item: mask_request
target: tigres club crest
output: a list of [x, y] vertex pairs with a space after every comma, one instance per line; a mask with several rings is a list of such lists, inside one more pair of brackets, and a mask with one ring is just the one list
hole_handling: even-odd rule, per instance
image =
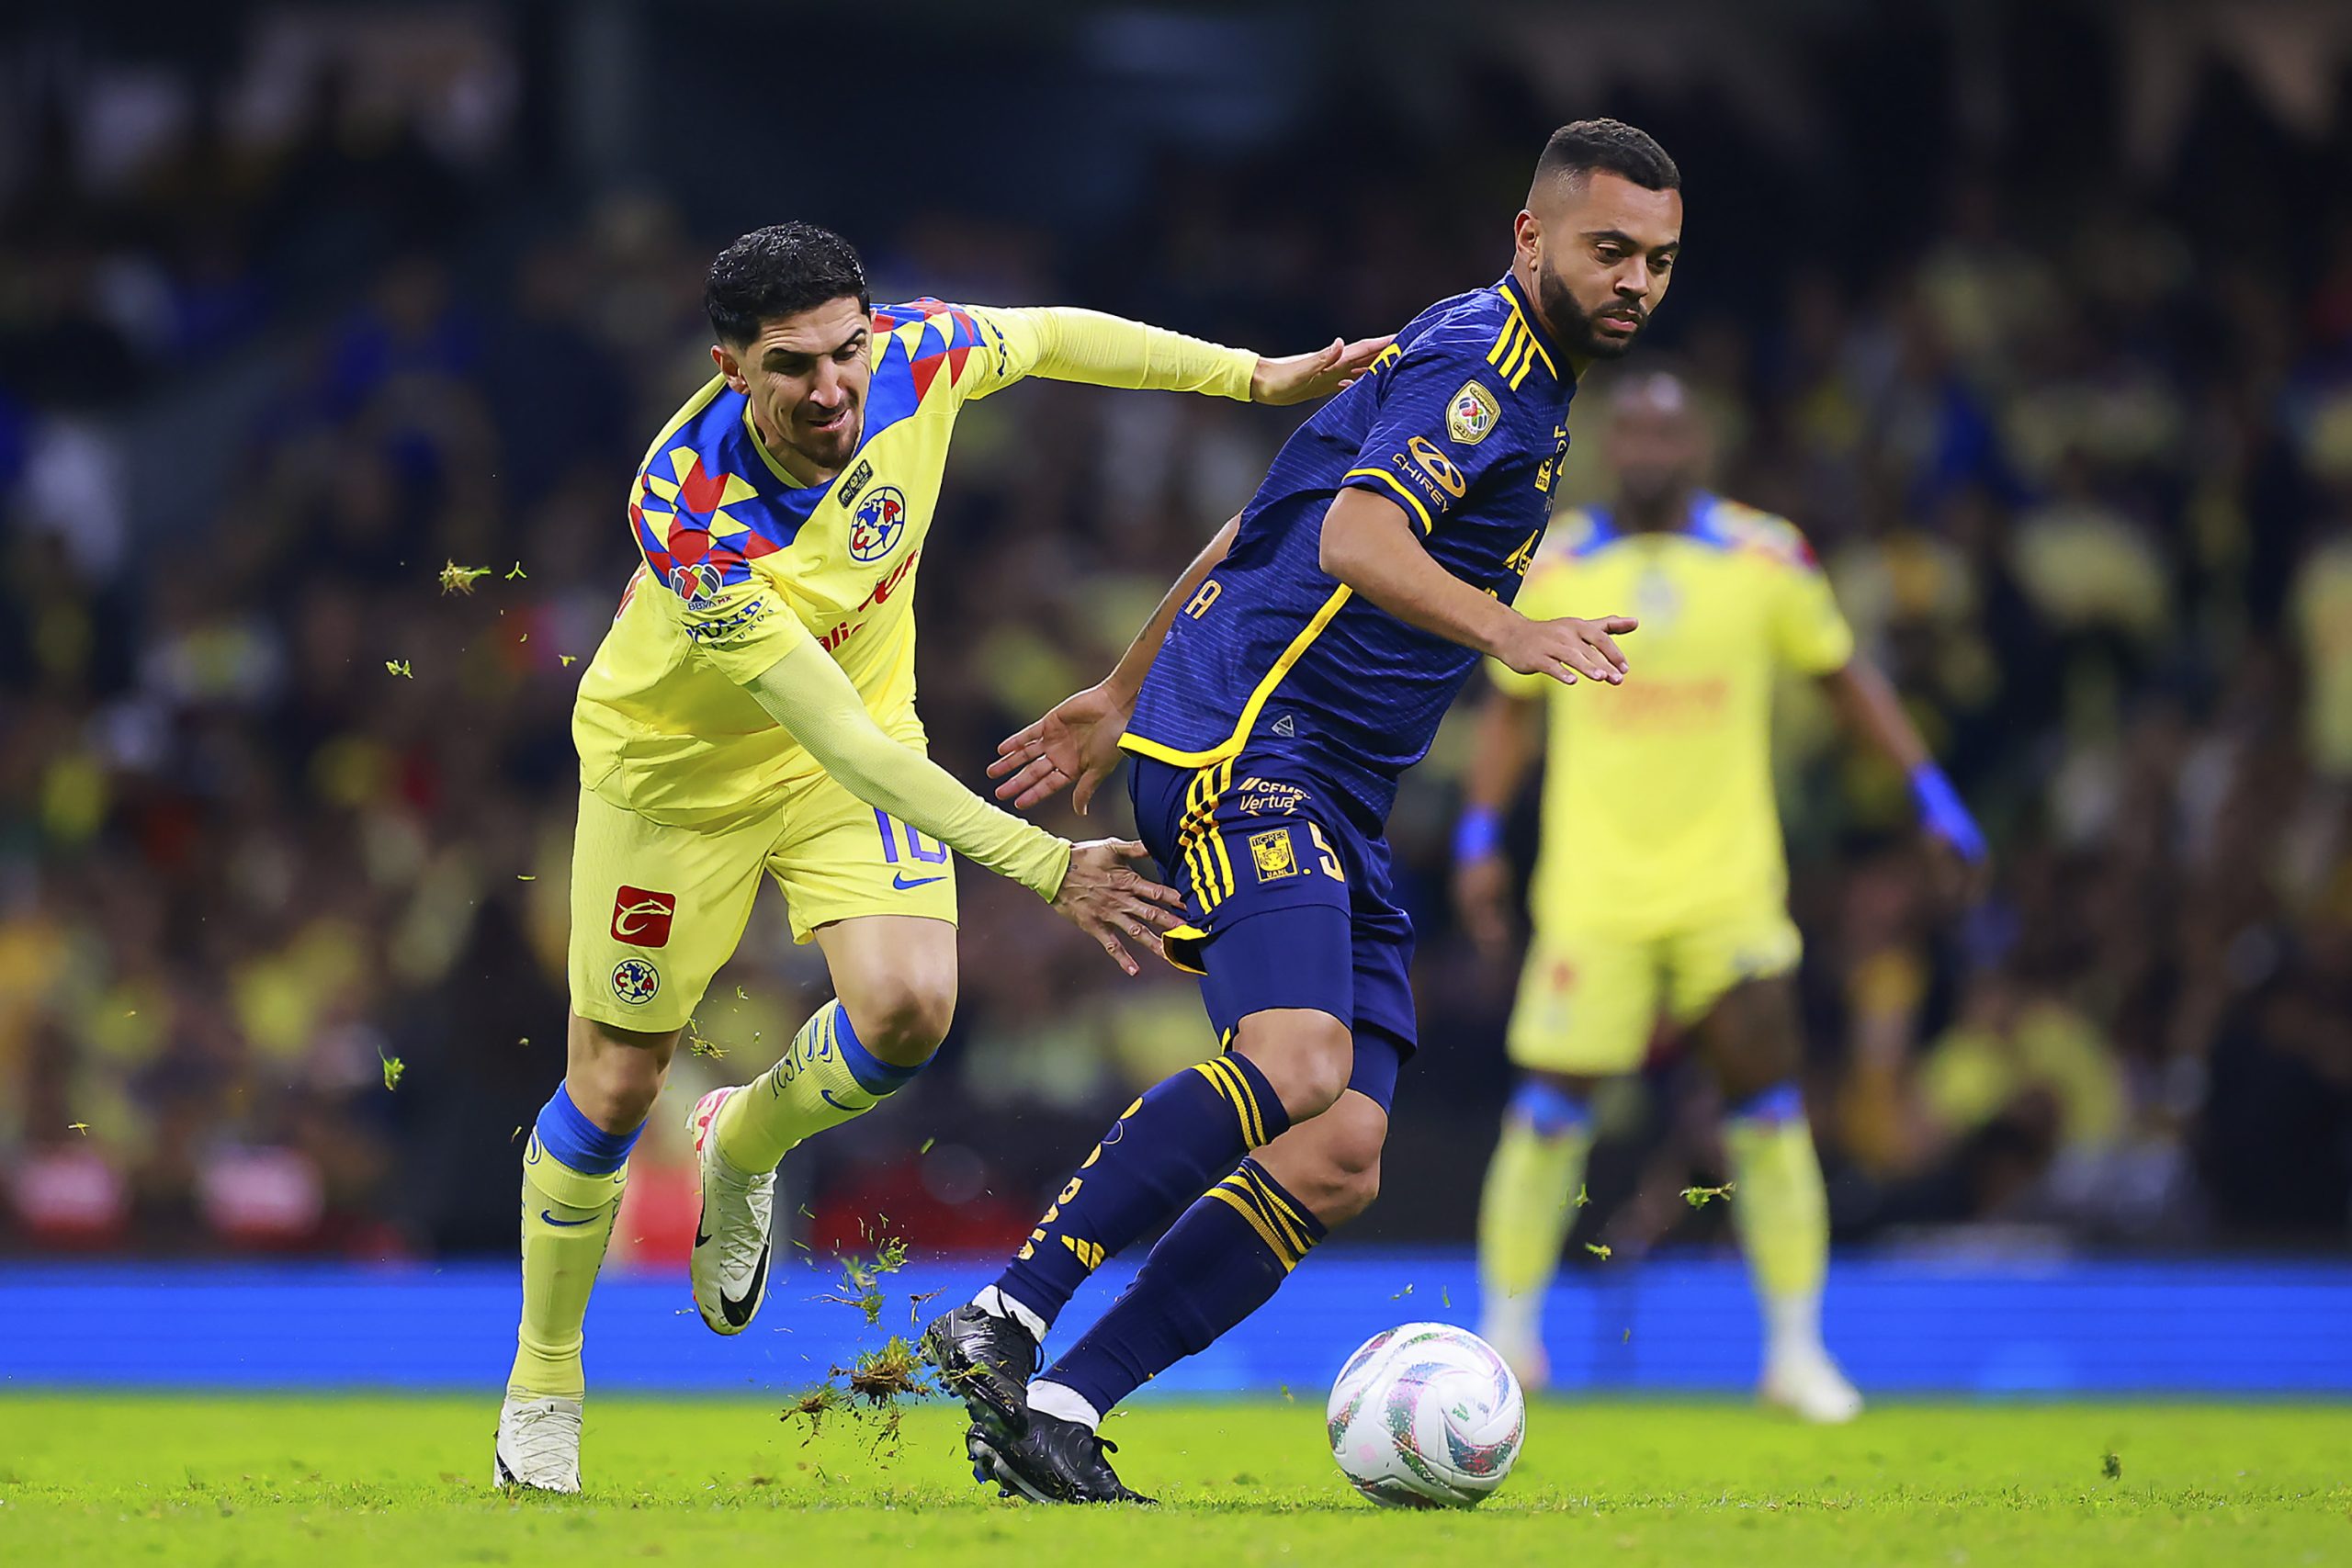
[[1297, 869], [1290, 831], [1278, 829], [1250, 835], [1249, 843], [1257, 877], [1260, 882], [1283, 879], [1296, 874]]
[[854, 515], [849, 535], [849, 553], [854, 559], [863, 562], [876, 561], [889, 553], [905, 531], [907, 512], [906, 497], [896, 487], [885, 486], [873, 491], [857, 508]]
[[1475, 446], [1485, 438], [1498, 420], [1499, 411], [1493, 395], [1475, 379], [1464, 383], [1448, 404], [1447, 433], [1454, 443], [1464, 446]]
[[654, 998], [660, 988], [659, 974], [653, 964], [642, 958], [631, 957], [619, 963], [612, 972], [611, 983], [614, 993], [620, 1001], [633, 1007], [645, 1005]]

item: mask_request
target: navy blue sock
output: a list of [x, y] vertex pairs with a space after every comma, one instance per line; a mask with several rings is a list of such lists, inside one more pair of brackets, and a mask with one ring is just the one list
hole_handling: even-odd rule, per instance
[[1326, 1228], [1253, 1160], [1244, 1159], [1237, 1170], [1194, 1201], [1163, 1236], [1120, 1300], [1040, 1380], [1075, 1392], [1100, 1416], [1176, 1360], [1204, 1348], [1270, 1300], [1288, 1273], [1326, 1234]]
[[1172, 1075], [1135, 1101], [1111, 1128], [1059, 1194], [997, 1282], [998, 1289], [1049, 1325], [1077, 1289], [1105, 1258], [1117, 1253], [1253, 1150], [1286, 1131], [1290, 1119], [1265, 1077], [1243, 1056], [1228, 1054]]

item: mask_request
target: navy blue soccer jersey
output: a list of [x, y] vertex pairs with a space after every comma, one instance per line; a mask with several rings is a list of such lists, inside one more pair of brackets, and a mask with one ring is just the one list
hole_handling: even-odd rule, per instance
[[1533, 557], [1549, 516], [1551, 490], [1568, 441], [1565, 420], [1576, 384], [1515, 280], [1442, 300], [1411, 321], [1364, 377], [1329, 402], [1286, 441], [1242, 516], [1233, 548], [1175, 619], [1143, 686], [1123, 747], [1177, 766], [1204, 767], [1240, 754], [1297, 758], [1381, 819], [1393, 801], [1397, 776], [1426, 753], [1443, 715], [1479, 660], [1477, 652], [1411, 626], [1356, 596], [1318, 565], [1323, 518], [1340, 489], [1364, 488], [1401, 506], [1445, 570], [1510, 604]]

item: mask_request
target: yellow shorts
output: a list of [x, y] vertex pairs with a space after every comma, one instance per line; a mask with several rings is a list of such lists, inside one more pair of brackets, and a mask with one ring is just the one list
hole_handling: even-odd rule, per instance
[[807, 942], [819, 926], [851, 918], [887, 913], [956, 921], [955, 869], [948, 848], [867, 805], [827, 775], [816, 774], [752, 810], [693, 826], [662, 825], [582, 789], [571, 868], [569, 976], [572, 1010], [583, 1018], [634, 1031], [662, 1033], [685, 1025], [715, 976], [733, 953], [747, 925], [763, 869], [785, 895], [794, 941]]
[[1510, 1060], [1521, 1067], [1580, 1076], [1609, 1077], [1640, 1067], [1662, 1010], [1679, 1027], [1697, 1021], [1732, 987], [1747, 981], [1787, 974], [1798, 966], [1803, 938], [1784, 909], [1776, 906], [1751, 914], [1711, 921], [1655, 938], [1633, 940], [1609, 933], [1538, 931], [1527, 958], [1507, 1039]]

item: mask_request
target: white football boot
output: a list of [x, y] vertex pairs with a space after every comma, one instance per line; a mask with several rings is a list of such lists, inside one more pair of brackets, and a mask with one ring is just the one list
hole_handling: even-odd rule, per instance
[[582, 1422], [582, 1402], [560, 1397], [520, 1398], [510, 1391], [501, 1412], [494, 1442], [493, 1487], [520, 1488], [576, 1495], [582, 1490], [579, 1460]]
[[1826, 1350], [1816, 1347], [1782, 1352], [1770, 1357], [1759, 1388], [1759, 1399], [1768, 1405], [1782, 1408], [1811, 1424], [1837, 1425], [1851, 1421], [1862, 1412], [1863, 1399]]
[[707, 1326], [720, 1335], [736, 1336], [749, 1325], [765, 1298], [770, 1273], [774, 1200], [777, 1178], [773, 1170], [746, 1177], [720, 1156], [714, 1129], [716, 1118], [726, 1100], [742, 1089], [727, 1086], [706, 1094], [695, 1105], [688, 1122], [698, 1157], [701, 1207], [691, 1266], [692, 1291], [698, 1312]]

